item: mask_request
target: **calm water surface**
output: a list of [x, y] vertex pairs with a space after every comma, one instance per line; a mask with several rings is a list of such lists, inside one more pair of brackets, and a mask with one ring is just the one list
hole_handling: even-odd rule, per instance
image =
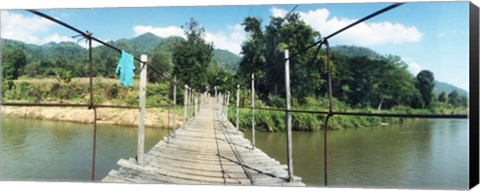
[[[329, 131], [328, 136], [328, 174], [329, 186], [339, 187], [413, 188], [448, 189], [468, 189], [468, 120], [418, 120], [411, 123], [337, 131]], [[73, 181], [90, 181], [91, 175], [92, 137], [93, 131], [92, 125], [61, 122], [2, 118], [1, 166], [1, 180]], [[101, 179], [112, 169], [118, 168], [116, 162], [121, 158], [128, 158], [136, 156], [137, 133], [136, 128], [129, 128], [106, 125], [99, 125], [97, 135], [96, 179]], [[323, 186], [323, 132], [294, 132], [293, 137], [294, 173], [298, 176], [309, 186]], [[285, 133], [266, 133], [256, 132], [256, 145], [269, 155], [286, 165]], [[168, 133], [164, 129], [146, 129], [146, 151]], [[251, 139], [251, 133], [245, 132], [246, 137]]]
[[[400, 125], [394, 125], [327, 132], [328, 158], [328, 185], [334, 187], [363, 187], [386, 188], [449, 189], [468, 189], [469, 156], [468, 151], [468, 120], [418, 120]], [[293, 152], [294, 174], [301, 177], [303, 182], [310, 186], [324, 186], [323, 132], [293, 132]], [[282, 163], [286, 165], [286, 133], [268, 133], [256, 132], [256, 146]], [[251, 133], [245, 133], [245, 136], [251, 139]]]
[[[93, 138], [93, 125], [64, 122], [58, 122], [24, 119], [14, 119], [2, 118], [2, 133], [0, 169], [1, 169], [1, 180], [23, 180], [85, 182], [91, 181], [91, 173]], [[112, 169], [118, 169], [116, 163], [121, 157], [126, 159], [136, 156], [137, 142], [137, 128], [120, 127], [109, 125], [97, 125], [96, 179], [100, 180]], [[145, 142], [147, 151], [166, 135], [167, 131], [163, 129], [152, 129], [148, 128], [144, 130], [146, 135]]]

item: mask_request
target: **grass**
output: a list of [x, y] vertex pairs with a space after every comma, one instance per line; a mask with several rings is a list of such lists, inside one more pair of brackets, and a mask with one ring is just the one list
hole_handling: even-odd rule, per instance
[[[411, 118], [377, 117], [354, 116], [336, 115], [329, 119], [328, 126], [327, 128], [333, 130], [338, 130], [352, 128], [359, 128], [383, 125], [384, 124], [397, 124], [412, 120]], [[431, 109], [413, 109], [409, 107], [402, 106], [398, 106], [388, 110], [383, 110], [379, 111], [371, 108], [361, 109], [353, 109], [340, 102], [334, 100], [333, 104], [334, 111], [352, 112], [375, 113], [410, 114], [463, 114], [468, 113], [468, 108], [450, 108], [444, 105], [437, 105]], [[281, 131], [285, 131], [286, 126], [285, 119], [285, 112], [281, 111], [277, 111], [255, 110], [255, 129], [259, 131], [274, 132]], [[292, 113], [292, 129], [298, 131], [316, 131], [324, 128], [326, 114]], [[316, 99], [312, 98], [305, 98], [306, 102], [305, 104], [301, 105], [294, 101], [293, 101], [295, 109], [301, 110], [320, 111], [327, 111], [328, 103], [325, 99], [321, 98]], [[239, 109], [239, 126], [243, 129], [250, 129], [252, 124], [252, 118], [251, 109]], [[236, 107], [230, 107], [228, 117], [231, 122], [235, 124], [236, 120]], [[257, 101], [263, 108], [265, 104], [260, 101]]]

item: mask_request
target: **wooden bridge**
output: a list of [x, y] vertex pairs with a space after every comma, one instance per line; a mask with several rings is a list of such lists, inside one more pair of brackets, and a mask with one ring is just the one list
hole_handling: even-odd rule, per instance
[[185, 127], [176, 131], [175, 136], [168, 136], [154, 146], [149, 152], [144, 155], [144, 165], [138, 164], [136, 159], [120, 159], [117, 163], [121, 167], [117, 170], [111, 170], [107, 176], [103, 178], [101, 182], [119, 182], [152, 183], [193, 184], [229, 184], [283, 186], [304, 186], [300, 177], [293, 177], [293, 181], [288, 181], [287, 166], [279, 163], [257, 148], [252, 147], [251, 142], [243, 137], [243, 133], [237, 130], [229, 121], [224, 119], [219, 110], [210, 104], [200, 111], [195, 118], [189, 121]]

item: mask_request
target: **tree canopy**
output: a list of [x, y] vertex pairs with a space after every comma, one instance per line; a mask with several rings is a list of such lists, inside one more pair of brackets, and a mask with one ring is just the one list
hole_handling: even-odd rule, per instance
[[178, 44], [175, 48], [173, 54], [173, 62], [175, 65], [173, 70], [176, 75], [178, 80], [186, 84], [195, 89], [200, 91], [204, 91], [208, 85], [207, 83], [208, 77], [207, 69], [212, 58], [213, 54], [213, 43], [208, 43], [202, 38], [205, 31], [203, 27], [200, 26], [199, 22], [192, 18], [189, 22], [182, 26], [182, 30], [183, 29], [187, 38], [187, 40]]

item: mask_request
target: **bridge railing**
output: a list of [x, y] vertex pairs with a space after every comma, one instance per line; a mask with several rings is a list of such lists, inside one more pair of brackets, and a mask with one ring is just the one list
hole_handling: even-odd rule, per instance
[[[326, 115], [323, 127], [324, 133], [324, 146], [323, 150], [324, 160], [324, 183], [326, 187], [328, 185], [327, 160], [327, 137], [328, 123], [330, 118], [341, 115], [350, 116], [382, 117], [405, 118], [428, 118], [465, 119], [469, 118], [467, 114], [454, 114], [450, 115], [438, 114], [416, 114], [394, 113], [373, 113], [357, 112], [335, 111], [333, 107], [332, 83], [330, 57], [330, 48], [328, 40], [333, 37], [347, 30], [356, 25], [376, 16], [402, 5], [404, 3], [395, 3], [375, 12], [352, 23], [308, 46], [303, 50], [289, 57], [289, 53], [286, 49], [284, 53], [285, 57], [284, 62], [285, 74], [285, 87], [286, 93], [285, 98], [286, 108], [264, 108], [255, 106], [255, 77], [253, 72], [251, 78], [250, 92], [251, 96], [251, 107], [240, 107], [239, 102], [240, 88], [240, 84], [237, 85], [237, 91], [235, 108], [236, 110], [235, 123], [235, 127], [239, 130], [239, 109], [250, 109], [252, 116], [251, 122], [252, 140], [252, 149], [255, 149], [255, 110], [265, 110], [275, 112], [282, 112], [286, 114], [285, 120], [287, 137], [287, 153], [288, 179], [293, 181], [293, 160], [292, 155], [293, 151], [292, 146], [292, 122], [291, 113], [301, 113], [317, 115]], [[314, 110], [295, 110], [291, 108], [290, 80], [289, 61], [303, 54], [308, 50], [317, 46], [317, 49], [314, 58], [319, 53], [322, 45], [325, 45], [326, 49], [326, 58], [328, 77], [327, 81], [328, 99], [329, 101], [327, 110], [320, 111]], [[229, 101], [228, 99], [223, 103], [223, 107], [229, 107]], [[228, 116], [228, 109], [225, 109], [223, 115]]]
[[[82, 37], [87, 40], [88, 44], [89, 81], [89, 96], [88, 103], [34, 103], [4, 102], [0, 103], [0, 106], [16, 106], [39, 107], [83, 107], [93, 110], [93, 122], [92, 155], [91, 180], [95, 181], [96, 144], [97, 124], [97, 108], [139, 109], [137, 156], [137, 161], [139, 165], [144, 165], [144, 160], [145, 130], [145, 116], [146, 108], [168, 108], [168, 126], [170, 126], [170, 110], [173, 109], [173, 131], [171, 135], [168, 129], [167, 134], [170, 134], [166, 137], [175, 137], [175, 133], [177, 128], [177, 89], [178, 83], [175, 76], [172, 79], [154, 68], [149, 68], [157, 75], [159, 75], [161, 80], [170, 81], [173, 94], [171, 103], [164, 105], [146, 105], [147, 77], [147, 71], [148, 59], [147, 55], [141, 55], [141, 58], [134, 57], [134, 61], [138, 62], [140, 67], [139, 106], [127, 105], [117, 105], [95, 104], [94, 99], [95, 93], [93, 89], [93, 79], [94, 75], [93, 71], [92, 46], [92, 42], [95, 41], [120, 53], [122, 52], [122, 50], [93, 36], [93, 33], [88, 31], [84, 32], [58, 19], [35, 10], [27, 10], [27, 11], [56, 23], [77, 33]], [[183, 128], [194, 117], [198, 114], [199, 110], [202, 108], [203, 100], [206, 100], [206, 95], [202, 100], [199, 93], [185, 85], [184, 100], [183, 106], [184, 104]]]

